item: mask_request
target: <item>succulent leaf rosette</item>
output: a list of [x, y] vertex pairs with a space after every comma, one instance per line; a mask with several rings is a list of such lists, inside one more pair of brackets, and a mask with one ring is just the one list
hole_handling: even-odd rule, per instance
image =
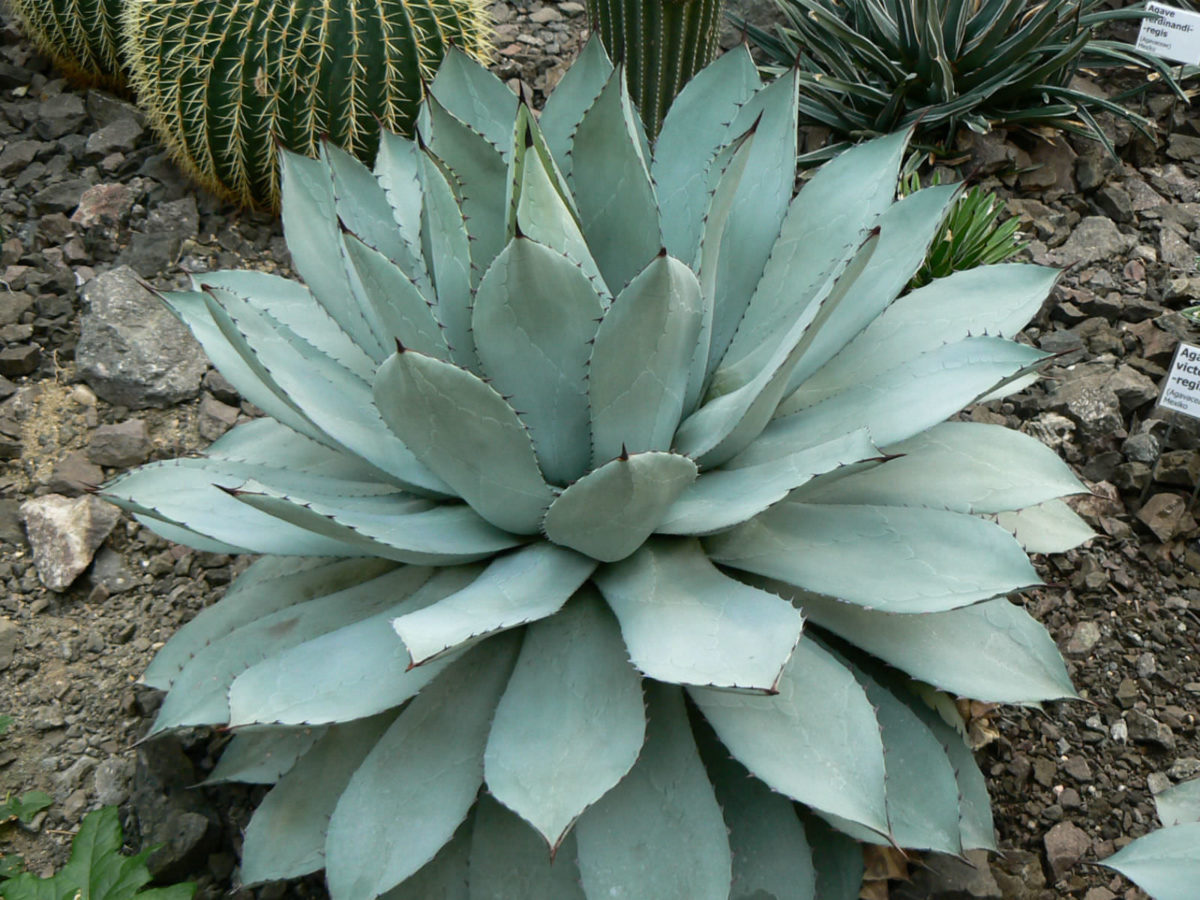
[[537, 118], [485, 69], [453, 56], [432, 84], [414, 141], [385, 133], [373, 172], [329, 144], [318, 161], [283, 154], [283, 220], [295, 267], [306, 284], [252, 271], [199, 275], [195, 290], [164, 295], [222, 372], [266, 417], [236, 427], [200, 456], [150, 464], [114, 479], [104, 493], [162, 536], [205, 550], [264, 555], [160, 651], [144, 681], [169, 690], [152, 732], [214, 723], [235, 732], [212, 778], [274, 784], [246, 829], [241, 875], [248, 884], [324, 870], [334, 900], [426, 898], [836, 898], [857, 896], [862, 840], [949, 852], [993, 845], [988, 797], [947, 694], [1022, 703], [1074, 695], [1053, 640], [1005, 594], [1039, 582], [1025, 551], [1065, 550], [1089, 533], [1059, 498], [1082, 488], [1053, 451], [1004, 427], [945, 420], [973, 401], [1029, 382], [1046, 354], [1009, 339], [1043, 303], [1057, 272], [1028, 264], [980, 266], [901, 295], [957, 193], [937, 186], [895, 200], [906, 135], [875, 139], [827, 164], [793, 197], [798, 81], [794, 73], [763, 86], [745, 48], [723, 55], [682, 90], [651, 147], [616, 70], [593, 39]]

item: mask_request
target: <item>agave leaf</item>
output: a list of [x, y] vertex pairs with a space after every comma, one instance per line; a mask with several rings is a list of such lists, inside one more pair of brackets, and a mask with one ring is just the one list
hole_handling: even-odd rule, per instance
[[702, 754], [729, 831], [733, 878], [730, 900], [757, 900], [768, 897], [778, 900], [816, 900], [816, 879], [811, 851], [806, 840], [805, 831], [791, 802], [755, 779], [714, 740], [701, 745]]
[[334, 725], [265, 796], [254, 812], [244, 834], [241, 870], [242, 882], [247, 885], [299, 876], [321, 869], [325, 863], [326, 826], [338, 800], [353, 774], [395, 718], [394, 711], [370, 718]]
[[994, 338], [970, 338], [932, 351], [811, 407], [795, 412], [786, 397], [781, 404], [775, 421], [768, 425], [754, 444], [738, 458], [737, 466], [769, 461], [802, 441], [811, 441], [810, 434], [844, 434], [858, 427], [868, 427], [877, 445], [885, 447], [906, 439], [939, 423], [1007, 380], [1028, 373], [1048, 358], [1046, 354], [1024, 345]]
[[[443, 331], [426, 296], [403, 270], [382, 253], [350, 234], [342, 234], [342, 244], [348, 261], [362, 286], [364, 297], [378, 325], [380, 341], [393, 345], [397, 338], [407, 347], [443, 360], [449, 359], [449, 352]], [[373, 369], [363, 377], [368, 380], [375, 374]]]
[[483, 779], [483, 756], [492, 713], [507, 680], [517, 643], [504, 635], [477, 646], [448, 669], [411, 702], [374, 747], [351, 778], [330, 819], [326, 844], [326, 873], [331, 895], [348, 900], [370, 900], [406, 879], [431, 860], [467, 816]]
[[[778, 694], [765, 696], [693, 687], [687, 690], [729, 752], [768, 787], [819, 810], [862, 825], [882, 835], [887, 833], [884, 757], [878, 722], [863, 690], [848, 671], [814, 641], [801, 640], [778, 683]], [[797, 758], [806, 760], [804, 766], [795, 765]]]
[[385, 129], [381, 129], [373, 174], [384, 191], [392, 212], [395, 235], [405, 245], [406, 251], [392, 258], [414, 282], [425, 286], [429, 278], [421, 242], [421, 224], [424, 208], [421, 167], [424, 156], [415, 141]]
[[832, 828], [817, 816], [810, 815], [802, 817], [806, 836], [812, 849], [812, 855], [816, 870], [816, 900], [858, 900], [863, 883], [864, 867], [862, 848], [857, 842]]
[[337, 446], [335, 442], [321, 431], [298, 407], [276, 383], [253, 354], [242, 355], [239, 344], [233, 344], [217, 325], [209, 309], [205, 296], [198, 292], [168, 292], [161, 296], [171, 309], [192, 332], [212, 363], [233, 386], [242, 397], [262, 410], [266, 415], [312, 440], [331, 446]]
[[375, 359], [386, 355], [386, 348], [379, 343], [357, 304], [345, 301], [352, 296], [351, 286], [340, 255], [329, 251], [338, 246], [339, 234], [333, 179], [327, 162], [309, 159], [281, 148], [279, 154], [281, 169], [282, 222], [293, 265], [316, 299], [354, 342]]
[[369, 378], [377, 364], [348, 336], [304, 286], [295, 281], [267, 273], [247, 270], [204, 273], [201, 279], [204, 284], [221, 288], [237, 296], [282, 324], [304, 340], [360, 377]]
[[741, 46], [723, 54], [689, 81], [671, 104], [655, 144], [651, 170], [660, 204], [665, 245], [672, 255], [684, 260], [693, 260], [698, 248], [707, 193], [703, 177], [722, 143], [728, 139], [729, 125], [738, 110], [762, 85], [747, 47]]
[[830, 247], [851, 249], [860, 244], [877, 219], [893, 202], [899, 169], [908, 137], [905, 132], [852, 147], [819, 169], [791, 203], [765, 269], [724, 358], [723, 365], [734, 364], [773, 339], [813, 300], [823, 284], [834, 274], [830, 266], [840, 254], [829, 254]]
[[418, 589], [430, 575], [427, 569], [408, 567], [391, 572], [369, 582], [289, 606], [255, 619], [197, 650], [176, 677], [151, 730], [152, 734], [183, 725], [223, 724], [229, 721], [228, 689], [234, 678], [254, 664], [284, 650], [372, 615]]
[[786, 497], [789, 493], [815, 477], [841, 466], [879, 455], [865, 428], [800, 450], [773, 462], [743, 468], [710, 470], [701, 474], [670, 507], [657, 531], [664, 534], [704, 535], [723, 530], [752, 518]]
[[1037, 312], [1059, 274], [1058, 270], [1025, 264], [996, 264], [953, 273], [901, 297], [796, 390], [794, 406], [810, 406], [834, 394], [943, 345], [975, 335], [1012, 336]]
[[290, 555], [327, 556], [364, 556], [367, 552], [336, 538], [315, 534], [244, 506], [224, 491], [240, 487], [247, 478], [235, 464], [192, 458], [182, 458], [149, 464], [126, 473], [105, 485], [99, 496], [124, 509], [182, 527], [245, 552]]
[[546, 101], [539, 123], [547, 144], [564, 176], [570, 177], [573, 162], [570, 151], [578, 125], [604, 87], [613, 71], [613, 67], [597, 34], [593, 34], [584, 47], [576, 61], [565, 74]]
[[931, 187], [911, 194], [890, 206], [878, 219], [879, 244], [863, 272], [858, 276], [846, 297], [816, 337], [811, 347], [792, 372], [790, 387], [796, 388], [823, 366], [855, 336], [882, 312], [900, 292], [920, 267], [946, 213], [958, 195], [958, 188], [949, 185]]
[[1196, 885], [1200, 875], [1200, 857], [1195, 850], [1200, 844], [1200, 823], [1189, 823], [1161, 829], [1140, 838], [1099, 863], [1123, 874], [1158, 900], [1189, 900], [1195, 896]]
[[1011, 532], [1026, 551], [1036, 553], [1061, 553], [1075, 548], [1095, 536], [1090, 527], [1061, 500], [1052, 500], [1012, 512], [1002, 512], [995, 516], [995, 521], [1003, 528]]
[[655, 539], [620, 564], [602, 568], [594, 580], [618, 618], [632, 662], [648, 676], [666, 682], [772, 692], [799, 639], [804, 619], [788, 601], [729, 578], [713, 566], [694, 540]]
[[471, 900], [468, 883], [472, 836], [472, 829], [464, 823], [437, 853], [432, 860], [403, 882], [380, 896], [380, 900]]
[[[828, 506], [789, 502], [776, 505], [749, 522], [706, 539], [705, 546], [714, 562], [788, 582], [806, 590], [886, 612], [941, 612], [1042, 583], [1022, 550], [1007, 532], [993, 524], [964, 514], [921, 508], [864, 506]], [[872, 560], [870, 567], [861, 565], [863, 558]]]
[[202, 784], [209, 785], [235, 781], [254, 784], [274, 784], [327, 732], [327, 728], [302, 726], [295, 728], [274, 728], [235, 734], [222, 751], [220, 759], [208, 777]]
[[878, 239], [873, 235], [848, 262], [841, 275], [818, 304], [811, 304], [763, 360], [761, 370], [735, 389], [709, 400], [681, 424], [676, 435], [676, 448], [695, 457], [702, 466], [715, 467], [730, 460], [754, 441], [770, 421], [786, 389], [791, 372], [812, 346], [855, 284], [858, 274], [870, 264]]
[[375, 382], [375, 403], [387, 423], [416, 456], [491, 524], [517, 534], [535, 534], [554, 494], [543, 479], [529, 435], [516, 413], [493, 388], [462, 368], [407, 350], [395, 354], [381, 366]]
[[[473, 286], [503, 247], [506, 217], [504, 192], [499, 187], [504, 184], [507, 165], [504, 149], [456, 117], [435, 96], [429, 96], [424, 107], [428, 112], [428, 124], [419, 131], [430, 151], [453, 173], [452, 183], [472, 240], [470, 251], [473, 269], [472, 280]], [[504, 142], [511, 143], [512, 124], [510, 120]], [[515, 95], [513, 110], [515, 116]]]
[[977, 514], [1006, 512], [1034, 505], [1068, 494], [1087, 491], [1056, 453], [1034, 438], [1005, 427], [969, 422], [946, 422], [886, 449], [897, 457], [880, 466], [811, 484], [800, 495], [805, 502], [828, 504], [854, 504], [892, 506], [923, 506]]
[[[942, 704], [936, 711], [913, 693], [914, 683], [893, 675], [885, 681], [896, 697], [903, 701], [921, 720], [943, 747], [953, 769], [958, 789], [960, 839], [964, 850], [977, 849], [995, 850], [994, 826], [990, 802], [985, 778], [964, 738], [966, 726], [958, 716], [951, 698], [939, 692]], [[953, 715], [956, 728], [952, 727], [942, 717], [948, 713]]]
[[[346, 229], [398, 267], [427, 294], [432, 293], [419, 251], [419, 244], [414, 246], [406, 241], [413, 233], [406, 236], [398, 227], [386, 189], [369, 169], [354, 156], [326, 139], [321, 145], [321, 157], [332, 173], [336, 215]], [[388, 346], [385, 340], [380, 340], [381, 349]]]
[[510, 400], [528, 426], [545, 477], [555, 484], [569, 484], [588, 470], [591, 455], [587, 387], [587, 364], [597, 323], [603, 312], [603, 303], [580, 266], [557, 251], [519, 236], [500, 253], [481, 281], [475, 299], [472, 322], [481, 364], [495, 389]]
[[391, 625], [411, 655], [413, 665], [419, 666], [467, 641], [544, 618], [557, 612], [595, 569], [596, 563], [571, 551], [541, 541], [494, 559], [478, 577], [433, 605], [398, 616]]
[[512, 151], [513, 125], [517, 115], [519, 101], [517, 95], [485, 67], [453, 45], [446, 54], [429, 89], [432, 96], [460, 121], [470, 123], [507, 158]]
[[224, 460], [299, 472], [318, 474], [326, 480], [368, 482], [387, 478], [383, 473], [353, 455], [333, 450], [296, 432], [271, 418], [261, 417], [235, 426], [219, 438], [204, 451], [205, 457], [215, 460]]
[[655, 531], [666, 511], [696, 477], [697, 469], [691, 460], [678, 454], [654, 451], [619, 457], [592, 471], [565, 489], [548, 508], [542, 525], [545, 535], [552, 541], [604, 562], [612, 562], [629, 556]]
[[268, 556], [255, 561], [232, 585], [220, 601], [203, 609], [173, 635], [156, 655], [143, 674], [141, 681], [151, 687], [165, 690], [171, 686], [181, 669], [203, 647], [258, 618], [329, 593], [333, 593], [374, 579], [395, 568], [394, 562], [377, 559], [346, 559], [333, 560]]
[[447, 658], [443, 664], [416, 669], [404, 648], [397, 642], [389, 624], [394, 618], [425, 607], [464, 587], [478, 572], [478, 566], [462, 566], [439, 569], [415, 591], [395, 598], [400, 602], [370, 616], [281, 651], [251, 666], [235, 678], [229, 689], [230, 725], [269, 724], [291, 725], [348, 721], [373, 715], [402, 704], [423, 689], [452, 660]]
[[560, 612], [528, 627], [518, 662], [495, 714], [485, 756], [485, 776], [492, 795], [531, 824], [544, 839], [540, 847], [543, 861], [556, 854], [573, 821], [629, 773], [642, 748], [646, 731], [640, 677], [628, 661], [618, 625], [593, 590], [582, 591]]
[[401, 484], [420, 491], [447, 494], [446, 485], [430, 473], [384, 425], [370, 399], [370, 387], [367, 383], [266, 315], [259, 312], [235, 295], [221, 289], [211, 288], [204, 296], [213, 320], [245, 359], [253, 359], [304, 414], [327, 435], [337, 434], [337, 442], [391, 476]]
[[900, 846], [961, 855], [962, 846], [959, 828], [959, 789], [951, 763], [942, 745], [915, 712], [861, 668], [836, 653], [836, 658], [854, 674], [875, 709], [882, 735], [886, 775], [887, 807], [891, 840]]
[[714, 294], [714, 321], [707, 373], [714, 371], [729, 345], [759, 280], [778, 236], [793, 193], [798, 134], [798, 69], [794, 67], [759, 91], [740, 109], [731, 126], [732, 134], [757, 123], [745, 172], [739, 183], [727, 226], [723, 231]]
[[575, 830], [583, 888], [588, 897], [653, 897], [657, 900], [728, 900], [731, 880], [731, 860], [725, 825], [693, 740], [681, 692], [677, 687], [648, 682], [646, 686], [648, 705], [647, 743], [632, 771], [618, 785], [581, 816]]
[[526, 125], [531, 146], [523, 151], [524, 159], [515, 211], [517, 230], [526, 237], [557, 252], [575, 263], [591, 283], [595, 291], [607, 301], [611, 296], [580, 230], [573, 200], [564, 180], [544, 146], [544, 139], [530, 116]]
[[629, 452], [668, 450], [682, 414], [685, 390], [702, 323], [703, 301], [695, 274], [675, 258], [660, 254], [620, 293], [604, 315], [596, 334], [588, 369], [588, 388], [592, 437], [592, 466], [596, 466], [621, 454], [623, 446]]
[[1164, 826], [1170, 826], [1200, 822], [1200, 779], [1179, 784], [1164, 790], [1154, 796], [1156, 810], [1160, 820]]
[[581, 228], [607, 286], [617, 294], [663, 247], [656, 196], [636, 127], [637, 114], [633, 109], [626, 90], [624, 67], [618, 67], [580, 121], [571, 150], [572, 166], [569, 175], [581, 219]]
[[470, 900], [586, 900], [580, 885], [574, 835], [567, 834], [559, 852], [551, 856], [540, 836], [525, 822], [485, 794], [477, 804], [473, 822], [470, 856]]
[[379, 496], [329, 495], [308, 491], [294, 493], [255, 481], [248, 481], [234, 492], [235, 499], [246, 506], [314, 534], [339, 542], [354, 555], [373, 555], [413, 564], [448, 565], [471, 562], [520, 543], [520, 539], [494, 528], [468, 507], [460, 504], [432, 505], [400, 494]]
[[1025, 703], [1077, 696], [1054, 641], [1037, 621], [1003, 597], [945, 612], [921, 615], [890, 614], [815, 595], [803, 596], [801, 606], [810, 620], [913, 676], [950, 693], [998, 703]]

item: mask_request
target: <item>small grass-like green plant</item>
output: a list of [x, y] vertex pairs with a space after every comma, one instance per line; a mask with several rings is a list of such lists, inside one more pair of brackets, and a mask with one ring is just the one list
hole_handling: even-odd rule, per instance
[[[0, 897], [4, 900], [141, 900], [190, 900], [197, 887], [192, 883], [183, 883], [171, 886], [142, 889], [152, 878], [144, 862], [156, 847], [128, 857], [121, 854], [123, 839], [116, 807], [104, 807], [85, 816], [73, 841], [71, 855], [66, 865], [56, 874], [48, 878], [39, 878], [32, 873], [22, 872], [0, 882]], [[19, 858], [7, 857], [6, 861]]]

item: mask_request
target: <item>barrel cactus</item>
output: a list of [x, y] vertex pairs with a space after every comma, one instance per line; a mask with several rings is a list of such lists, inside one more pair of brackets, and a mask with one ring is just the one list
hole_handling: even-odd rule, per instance
[[125, 79], [120, 50], [120, 35], [123, 0], [12, 0], [11, 9], [17, 16], [27, 36], [65, 74], [78, 83], [113, 88], [122, 87]]
[[375, 154], [380, 126], [409, 134], [424, 89], [451, 44], [473, 57], [485, 60], [490, 52], [490, 21], [482, 0], [214, 0], [157, 0], [126, 3], [124, 20], [131, 79], [154, 130], [183, 168], [201, 185], [244, 206], [274, 209], [279, 204], [278, 147], [316, 157], [323, 137], [364, 160]]
[[1046, 631], [1003, 595], [1039, 581], [1024, 552], [1075, 546], [1089, 533], [1058, 497], [1081, 489], [1058, 456], [1028, 436], [993, 425], [944, 421], [975, 399], [1028, 382], [1046, 354], [1008, 339], [1040, 305], [1057, 276], [1050, 268], [1006, 263], [957, 273], [901, 296], [957, 190], [937, 186], [894, 200], [906, 135], [875, 139], [827, 164], [793, 200], [797, 81], [793, 74], [763, 86], [745, 48], [721, 57], [680, 92], [653, 147], [643, 141], [622, 72], [593, 40], [536, 118], [485, 69], [452, 57], [433, 81], [413, 140], [385, 133], [372, 172], [330, 143], [317, 161], [282, 153], [283, 223], [301, 283], [257, 272], [213, 272], [165, 298], [233, 385], [268, 416], [236, 427], [200, 456], [153, 463], [115, 478], [102, 492], [158, 534], [205, 550], [262, 554], [219, 601], [186, 624], [153, 661], [144, 681], [168, 691], [151, 733], [213, 723], [235, 733], [212, 777], [273, 784], [246, 830], [241, 875], [248, 884], [324, 870], [334, 900], [448, 897], [597, 898], [855, 898], [862, 865], [855, 839], [956, 853], [993, 843], [988, 797], [947, 693], [1012, 703], [1073, 695], [1064, 665]]

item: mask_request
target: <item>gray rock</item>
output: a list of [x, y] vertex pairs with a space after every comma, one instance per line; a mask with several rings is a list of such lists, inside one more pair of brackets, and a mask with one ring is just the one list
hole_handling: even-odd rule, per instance
[[145, 124], [145, 117], [142, 111], [133, 104], [122, 100], [108, 93], [98, 90], [89, 90], [86, 96], [85, 106], [89, 116], [98, 128], [103, 128], [121, 119], [131, 119], [139, 124]]
[[1200, 137], [1178, 133], [1172, 133], [1169, 137], [1167, 155], [1172, 159], [1188, 161], [1195, 161], [1200, 158]]
[[1100, 216], [1090, 216], [1081, 220], [1063, 246], [1050, 252], [1049, 258], [1053, 265], [1069, 266], [1116, 260], [1124, 256], [1136, 243], [1135, 237], [1121, 233], [1110, 219]]
[[1127, 365], [1120, 365], [1108, 380], [1108, 385], [1116, 395], [1124, 412], [1130, 412], [1142, 405], [1156, 400], [1159, 392], [1157, 385], [1148, 377]]
[[183, 239], [196, 237], [199, 226], [199, 217], [196, 202], [193, 195], [167, 203], [162, 203], [152, 209], [147, 217], [146, 231], [153, 233], [169, 233]]
[[198, 416], [198, 429], [201, 436], [210, 442], [216, 440], [232, 427], [235, 423], [239, 414], [239, 409], [225, 404], [206, 394], [201, 401]]
[[1200, 476], [1200, 451], [1190, 450], [1174, 450], [1163, 453], [1154, 469], [1154, 479], [1159, 482], [1189, 487], [1195, 486]]
[[39, 213], [70, 212], [77, 208], [83, 195], [92, 184], [88, 180], [81, 178], [72, 178], [51, 185], [35, 193], [33, 197], [33, 205]]
[[197, 779], [192, 765], [176, 740], [160, 739], [144, 745], [138, 750], [130, 800], [136, 818], [142, 846], [163, 845], [147, 861], [148, 868], [157, 879], [168, 881], [179, 880], [203, 865], [208, 853], [214, 849], [220, 833], [216, 818], [199, 793], [190, 789]]
[[134, 192], [126, 185], [118, 183], [104, 183], [91, 186], [82, 194], [77, 207], [71, 217], [71, 221], [85, 228], [101, 225], [117, 226], [124, 222], [134, 202]]
[[1064, 822], [1056, 825], [1045, 835], [1043, 841], [1048, 861], [1056, 882], [1090, 850], [1091, 840], [1084, 831], [1072, 823]]
[[71, 453], [55, 464], [47, 485], [51, 492], [68, 496], [76, 496], [100, 485], [104, 480], [103, 472], [98, 466], [88, 460], [81, 450]]
[[144, 132], [143, 127], [133, 118], [120, 118], [88, 136], [85, 149], [90, 156], [103, 157], [115, 152], [128, 153], [135, 149]]
[[1108, 217], [1120, 223], [1128, 223], [1133, 221], [1134, 215], [1132, 201], [1127, 191], [1117, 185], [1108, 184], [1102, 187], [1096, 192], [1095, 202]]
[[1173, 761], [1167, 773], [1171, 779], [1178, 782], [1190, 779], [1200, 773], [1200, 759], [1193, 757], [1182, 757]]
[[1159, 233], [1159, 257], [1161, 262], [1173, 268], [1186, 271], [1191, 269], [1196, 253], [1192, 250], [1187, 241], [1171, 228], [1164, 227]]
[[1137, 518], [1150, 529], [1160, 541], [1165, 542], [1179, 535], [1191, 532], [1196, 528], [1196, 522], [1187, 511], [1185, 499], [1173, 493], [1158, 493], [1151, 497], [1137, 512]]
[[19, 644], [21, 632], [19, 626], [8, 618], [0, 617], [0, 672], [10, 668], [14, 659], [16, 650]]
[[125, 266], [102, 274], [88, 283], [82, 291], [86, 310], [81, 323], [81, 337], [75, 354], [81, 376], [102, 399], [132, 408], [162, 407], [194, 397], [199, 393], [199, 382], [208, 366], [203, 351], [190, 333], [157, 298], [139, 283], [134, 272]]
[[1000, 887], [1005, 900], [1027, 900], [1037, 897], [1046, 884], [1045, 877], [1041, 861], [1037, 855], [1029, 851], [1007, 850], [996, 858], [992, 868], [993, 876]]
[[1128, 461], [1146, 464], [1153, 464], [1158, 458], [1160, 450], [1158, 440], [1150, 433], [1139, 433], [1129, 437], [1122, 445], [1122, 452]]
[[103, 806], [123, 804], [129, 797], [134, 768], [132, 761], [117, 756], [102, 761], [95, 769], [93, 783], [97, 801]]
[[1085, 621], [1077, 624], [1070, 638], [1063, 649], [1065, 653], [1072, 656], [1084, 656], [1089, 655], [1101, 638], [1101, 630], [1098, 624], [1092, 621]]
[[19, 140], [6, 143], [0, 154], [0, 175], [9, 176], [14, 175], [22, 171], [41, 153], [49, 146], [44, 142], [29, 140]]
[[26, 501], [20, 506], [39, 579], [46, 587], [55, 591], [64, 591], [90, 563], [93, 555], [120, 518], [120, 510], [92, 495], [76, 498], [51, 494]]
[[83, 101], [78, 95], [71, 93], [61, 93], [47, 98], [39, 104], [34, 129], [38, 136], [47, 141], [56, 139], [76, 130], [86, 121], [87, 112]]
[[27, 292], [0, 291], [0, 326], [12, 324], [16, 324], [24, 314], [33, 308], [33, 299]]
[[41, 360], [41, 347], [35, 344], [23, 344], [15, 346], [6, 347], [0, 351], [0, 376], [9, 377], [15, 377], [32, 374], [37, 368]]
[[108, 547], [100, 550], [96, 555], [89, 578], [93, 584], [103, 586], [109, 595], [120, 593], [130, 590], [138, 585], [138, 579], [129, 568], [120, 554]]
[[1077, 425], [1080, 436], [1086, 442], [1105, 439], [1123, 427], [1124, 421], [1120, 402], [1110, 383], [1113, 371], [1105, 367], [1095, 366], [1059, 382], [1043, 400], [1045, 409], [1063, 414]]
[[1167, 750], [1172, 750], [1175, 746], [1175, 739], [1173, 731], [1168, 725], [1159, 722], [1147, 714], [1139, 710], [1130, 710], [1126, 715], [1125, 720], [1127, 725], [1129, 738], [1136, 742], [1160, 747]]
[[148, 458], [152, 448], [148, 435], [145, 421], [141, 419], [130, 419], [120, 423], [100, 426], [91, 434], [86, 451], [89, 459], [94, 463], [101, 466], [124, 468], [141, 464]]

